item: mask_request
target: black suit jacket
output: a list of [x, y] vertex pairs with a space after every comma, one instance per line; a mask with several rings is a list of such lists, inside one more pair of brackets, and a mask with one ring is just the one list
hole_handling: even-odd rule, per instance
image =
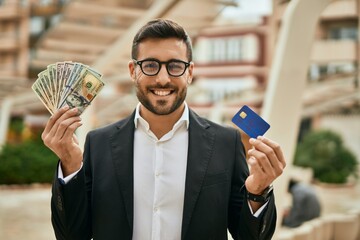
[[[227, 228], [235, 239], [251, 240], [256, 239], [270, 239], [275, 229], [276, 213], [273, 196], [271, 197], [266, 208], [257, 219], [250, 212], [245, 195], [244, 183], [248, 175], [248, 171], [244, 151], [239, 132], [232, 128], [226, 128], [199, 117], [190, 110], [189, 121], [189, 143], [184, 202], [181, 239], [192, 240], [218, 240], [227, 239]], [[52, 221], [57, 239], [76, 240], [95, 238], [102, 240], [121, 239], [128, 240], [132, 239], [133, 223], [133, 159], [134, 113], [130, 117], [103, 128], [92, 131], [87, 135], [84, 152], [84, 165], [80, 172], [67, 184], [63, 185], [55, 178], [52, 191]]]

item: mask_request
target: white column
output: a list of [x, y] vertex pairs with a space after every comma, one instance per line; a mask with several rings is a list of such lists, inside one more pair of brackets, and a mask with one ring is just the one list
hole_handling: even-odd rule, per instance
[[224, 108], [222, 100], [221, 100], [213, 106], [210, 112], [209, 116], [209, 120], [213, 121], [213, 122], [221, 124], [223, 122]]
[[83, 151], [83, 149], [84, 145], [86, 136], [88, 132], [94, 129], [95, 123], [95, 117], [96, 115], [95, 110], [96, 106], [92, 105], [90, 105], [84, 112], [81, 116], [82, 122], [83, 125], [75, 131], [77, 132], [75, 133], [78, 139], [79, 143], [79, 145]]
[[7, 134], [9, 126], [10, 116], [11, 112], [11, 108], [13, 104], [13, 100], [10, 98], [6, 98], [2, 101], [1, 105], [0, 114], [0, 150], [6, 142]]
[[270, 72], [266, 95], [264, 100], [263, 117], [270, 123], [271, 127], [266, 136], [273, 139], [281, 145], [288, 165], [284, 175], [274, 182], [275, 188], [276, 201], [278, 212], [278, 230], [282, 219], [283, 208], [285, 205], [285, 198], [288, 182], [288, 172], [291, 167], [301, 118], [302, 104], [302, 96], [306, 85], [307, 75], [312, 44], [317, 23], [319, 17], [324, 8], [332, 1], [330, 0], [291, 0], [282, 19], [282, 26], [279, 33], [279, 38], [276, 47], [272, 67]]

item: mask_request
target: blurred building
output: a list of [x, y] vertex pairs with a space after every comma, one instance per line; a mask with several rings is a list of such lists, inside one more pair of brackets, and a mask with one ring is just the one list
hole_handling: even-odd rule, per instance
[[[206, 92], [205, 97], [194, 98], [194, 104], [198, 101], [207, 104], [221, 102], [230, 106], [235, 102], [252, 105], [255, 109], [261, 107], [269, 70], [271, 66], [273, 50], [276, 46], [276, 40], [281, 27], [281, 20], [289, 1], [282, 1], [274, 0], [273, 5], [273, 14], [257, 25], [250, 26], [222, 26], [209, 28], [200, 32], [195, 41], [196, 84]], [[358, 84], [358, 61], [359, 57], [358, 30], [358, 13], [356, 0], [336, 0], [326, 8], [321, 16], [314, 39], [308, 74], [308, 86], [304, 95], [304, 118], [311, 117], [321, 114], [331, 112], [335, 113], [353, 111], [357, 111], [359, 105]], [[238, 95], [243, 95], [248, 90], [263, 90], [253, 92], [247, 96], [238, 99]], [[227, 85], [228, 80], [236, 80], [231, 83]]]
[[29, 73], [28, 75], [30, 79], [35, 79], [38, 73], [45, 68], [37, 67], [36, 62], [37, 55], [41, 53], [37, 52], [38, 45], [42, 38], [44, 38], [53, 27], [56, 26], [62, 17], [63, 8], [68, 1], [62, 0], [30, 0], [26, 1], [29, 6], [30, 10], [29, 36], [29, 66], [28, 64]]
[[60, 0], [49, 0], [45, 1], [37, 0], [4, 0], [0, 2], [0, 78], [2, 86], [1, 90], [2, 96], [11, 96], [9, 95], [20, 93], [29, 88], [33, 78], [37, 75], [39, 71], [33, 71], [30, 64], [34, 54], [34, 50], [38, 40], [43, 36], [50, 27], [56, 23], [55, 19], [59, 17], [64, 3]]
[[26, 81], [28, 70], [28, 59], [29, 14], [29, 7], [23, 4], [18, 0], [11, 1], [0, 1], [0, 78], [1, 82], [0, 93], [0, 101], [10, 93], [16, 90], [21, 90]]
[[[325, 8], [320, 17], [312, 46], [312, 50], [308, 73], [308, 85], [303, 97], [303, 118], [300, 131], [300, 139], [310, 128], [329, 128], [339, 133], [343, 136], [345, 143], [359, 158], [360, 154], [360, 150], [358, 147], [360, 143], [360, 103], [359, 72], [360, 54], [359, 33], [360, 23], [359, 12], [360, 10], [359, 1], [355, 0], [336, 0], [331, 3]], [[273, 0], [273, 12], [271, 24], [271, 30], [274, 47], [276, 44], [276, 39], [281, 28], [281, 24], [282, 18], [290, 1], [283, 1]]]
[[203, 115], [208, 117], [217, 122], [228, 122], [241, 106], [245, 104], [249, 105], [256, 109], [261, 107], [269, 69], [269, 65], [267, 60], [269, 52], [267, 44], [268, 40], [268, 28], [266, 18], [263, 18], [260, 23], [228, 25], [220, 25], [209, 27], [199, 32], [194, 41], [195, 57], [195, 78], [190, 92], [188, 100], [193, 108]]
[[19, 1], [2, 1], [0, 4], [0, 65], [0, 75], [4, 76], [21, 77], [26, 77], [28, 68], [28, 52], [29, 10], [28, 6], [19, 5]]

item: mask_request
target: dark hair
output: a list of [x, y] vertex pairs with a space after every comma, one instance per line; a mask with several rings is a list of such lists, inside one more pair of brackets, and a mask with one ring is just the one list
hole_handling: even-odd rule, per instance
[[292, 178], [291, 178], [289, 182], [288, 189], [289, 193], [291, 189], [291, 188], [296, 185], [300, 183], [296, 180]]
[[147, 39], [154, 39], [158, 38], [163, 39], [172, 38], [176, 38], [183, 41], [186, 44], [188, 61], [192, 61], [192, 46], [190, 38], [182, 26], [170, 20], [164, 19], [156, 19], [151, 21], [150, 21], [141, 28], [134, 37], [132, 47], [132, 51], [131, 55], [133, 59], [137, 59], [138, 53], [138, 44]]

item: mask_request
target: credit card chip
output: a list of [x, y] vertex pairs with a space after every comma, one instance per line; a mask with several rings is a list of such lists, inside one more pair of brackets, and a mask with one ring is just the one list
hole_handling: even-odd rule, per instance
[[245, 119], [247, 115], [243, 110], [240, 114], [239, 114], [242, 119]]

